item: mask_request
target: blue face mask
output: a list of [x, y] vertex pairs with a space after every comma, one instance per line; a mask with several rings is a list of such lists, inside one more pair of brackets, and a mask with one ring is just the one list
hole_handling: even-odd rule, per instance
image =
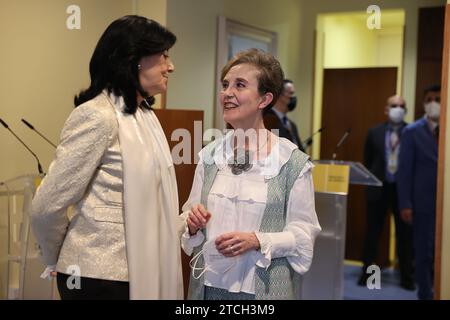
[[290, 97], [290, 101], [288, 105], [288, 107], [287, 105], [289, 111], [293, 111], [296, 107], [297, 103], [297, 97], [293, 96], [294, 97]]

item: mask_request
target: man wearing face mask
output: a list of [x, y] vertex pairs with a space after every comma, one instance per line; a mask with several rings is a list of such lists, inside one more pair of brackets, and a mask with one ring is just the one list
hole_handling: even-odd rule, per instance
[[424, 104], [425, 116], [404, 129], [402, 140], [402, 146], [399, 158], [400, 169], [397, 176], [398, 186], [399, 206], [402, 219], [413, 226], [415, 265], [415, 272], [419, 299], [433, 299], [434, 253], [437, 170], [439, 127], [440, 103], [440, 86], [436, 85], [428, 88], [425, 92]]
[[363, 261], [364, 265], [358, 283], [362, 286], [367, 286], [367, 280], [371, 273], [367, 273], [367, 268], [375, 262], [379, 240], [386, 220], [386, 214], [390, 209], [393, 213], [395, 224], [396, 245], [400, 271], [400, 286], [408, 290], [415, 290], [413, 271], [412, 227], [401, 219], [397, 200], [397, 181], [398, 159], [400, 144], [403, 148], [402, 132], [406, 125], [404, 118], [406, 111], [406, 101], [400, 96], [396, 95], [388, 98], [385, 110], [388, 121], [370, 129], [367, 136], [364, 149], [364, 165], [383, 183], [383, 187], [367, 187], [366, 193], [367, 205], [367, 225], [363, 255]]
[[297, 100], [295, 93], [295, 88], [293, 82], [288, 79], [283, 79], [283, 91], [282, 93], [273, 107], [264, 113], [264, 125], [268, 130], [279, 129], [279, 137], [286, 138], [298, 146], [301, 151], [305, 152], [304, 148], [301, 142], [296, 125], [290, 120], [288, 118], [286, 114], [296, 108]]

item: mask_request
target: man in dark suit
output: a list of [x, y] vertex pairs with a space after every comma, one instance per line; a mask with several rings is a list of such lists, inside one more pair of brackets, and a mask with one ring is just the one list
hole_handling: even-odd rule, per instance
[[400, 169], [398, 173], [398, 188], [399, 204], [402, 219], [413, 225], [414, 235], [415, 273], [418, 286], [418, 299], [433, 299], [433, 287], [435, 223], [437, 177], [438, 144], [439, 132], [440, 100], [440, 85], [429, 87], [425, 92], [424, 105], [425, 113], [424, 117], [406, 127], [403, 133], [400, 157]]
[[287, 112], [292, 111], [295, 109], [297, 103], [297, 99], [295, 95], [295, 88], [293, 82], [286, 78], [283, 82], [284, 85], [282, 93], [273, 107], [264, 113], [264, 121], [265, 127], [269, 130], [277, 129], [280, 137], [286, 138], [298, 146], [301, 151], [305, 152], [304, 148], [300, 139], [296, 125], [286, 116]]
[[367, 187], [367, 225], [363, 255], [363, 269], [357, 284], [362, 286], [366, 285], [368, 277], [367, 268], [375, 262], [379, 240], [386, 220], [386, 215], [389, 209], [393, 212], [395, 224], [396, 244], [400, 273], [400, 286], [410, 291], [415, 289], [413, 273], [413, 242], [411, 226], [401, 219], [398, 206], [397, 189], [397, 175], [399, 150], [403, 147], [403, 137], [402, 132], [406, 124], [403, 119], [406, 113], [406, 105], [404, 99], [399, 96], [392, 96], [387, 101], [385, 112], [389, 120], [373, 128], [369, 129], [364, 148], [364, 164], [383, 183], [383, 187]]

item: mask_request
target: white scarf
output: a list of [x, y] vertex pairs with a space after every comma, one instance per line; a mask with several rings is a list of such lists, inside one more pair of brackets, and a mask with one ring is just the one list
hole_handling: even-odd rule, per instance
[[123, 170], [125, 233], [130, 289], [130, 299], [183, 299], [183, 284], [181, 267], [180, 244], [177, 231], [178, 207], [178, 199], [176, 177], [168, 143], [161, 126], [153, 111], [138, 109], [134, 115], [127, 114], [123, 112], [125, 105], [123, 98], [109, 95], [109, 99], [114, 105], [119, 126], [119, 139], [122, 156]]

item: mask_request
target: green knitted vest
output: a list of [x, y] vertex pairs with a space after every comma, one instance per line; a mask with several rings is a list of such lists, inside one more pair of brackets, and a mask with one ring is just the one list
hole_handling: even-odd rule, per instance
[[[268, 187], [267, 202], [259, 231], [262, 232], [281, 232], [286, 224], [287, 207], [290, 193], [295, 181], [304, 167], [309, 157], [298, 149], [294, 149], [288, 162], [284, 164], [277, 176], [268, 180]], [[255, 274], [255, 298], [259, 300], [276, 300], [297, 299], [299, 291], [300, 277], [291, 267], [286, 258], [277, 258], [272, 260], [268, 269], [257, 267]], [[204, 153], [205, 157], [204, 162], [204, 181], [201, 196], [201, 203], [206, 207], [208, 195], [215, 179], [218, 169], [214, 162], [213, 157], [216, 145], [216, 141], [207, 146]], [[190, 272], [190, 280], [188, 294], [188, 299], [193, 300], [202, 300], [204, 297], [204, 277], [195, 280]], [[193, 256], [201, 250], [206, 239], [206, 230], [202, 230], [205, 236], [205, 241], [193, 250]], [[197, 262], [204, 267], [204, 260], [202, 254]]]

